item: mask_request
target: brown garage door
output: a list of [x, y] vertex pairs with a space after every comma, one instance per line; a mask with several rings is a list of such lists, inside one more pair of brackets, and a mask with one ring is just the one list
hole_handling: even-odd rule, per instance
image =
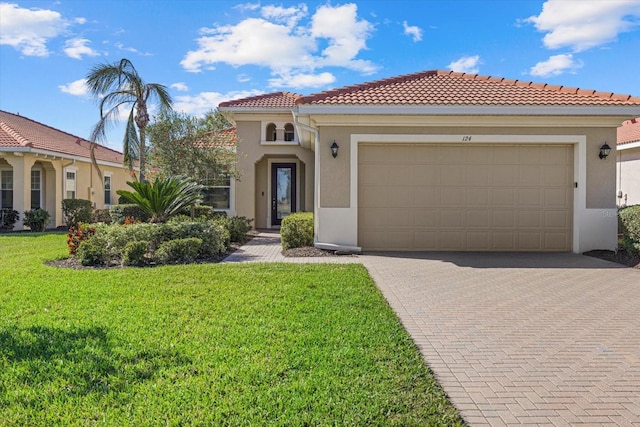
[[365, 250], [521, 251], [570, 251], [572, 239], [573, 149], [571, 145], [510, 145], [366, 144], [360, 143], [358, 159], [358, 244]]

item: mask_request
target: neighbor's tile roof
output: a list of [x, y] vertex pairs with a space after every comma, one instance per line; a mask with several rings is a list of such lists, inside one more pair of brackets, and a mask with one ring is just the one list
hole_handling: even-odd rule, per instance
[[640, 105], [640, 97], [633, 97], [605, 92], [538, 83], [447, 71], [433, 70], [390, 78], [331, 90], [299, 98], [296, 104], [365, 105], [491, 105], [495, 106], [522, 105], [590, 105]]
[[237, 132], [235, 127], [229, 127], [224, 129], [207, 133], [210, 138], [206, 138], [197, 142], [196, 145], [199, 148], [231, 147], [235, 147], [237, 142]]
[[[22, 116], [0, 110], [0, 148], [9, 147], [25, 147], [50, 151], [64, 155], [90, 158], [89, 148], [91, 143], [86, 140], [35, 121]], [[98, 160], [123, 164], [123, 155], [116, 151], [98, 144], [95, 151], [97, 161]]]
[[629, 120], [622, 123], [622, 126], [617, 128], [617, 144], [622, 145], [628, 143], [636, 142], [640, 142], [640, 117]]
[[220, 103], [218, 107], [255, 108], [290, 108], [295, 106], [296, 102], [302, 95], [288, 92], [276, 92], [273, 93], [261, 95], [235, 100]]

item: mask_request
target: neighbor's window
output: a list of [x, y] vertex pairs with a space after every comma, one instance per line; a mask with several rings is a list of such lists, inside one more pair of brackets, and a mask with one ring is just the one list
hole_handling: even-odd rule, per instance
[[288, 123], [287, 123], [284, 128], [284, 140], [287, 141], [294, 141], [294, 128], [292, 124]]
[[222, 209], [226, 210], [230, 209], [231, 185], [231, 177], [225, 170], [217, 174], [212, 174], [207, 177], [204, 183], [205, 187], [202, 192], [203, 196], [203, 204], [211, 206], [215, 209]]
[[266, 141], [276, 141], [277, 137], [276, 129], [276, 125], [272, 123], [269, 123], [266, 128]]
[[13, 171], [9, 170], [4, 170], [0, 172], [0, 208], [13, 209]]
[[31, 170], [31, 209], [37, 209], [41, 207], [41, 170]]
[[110, 205], [111, 203], [111, 176], [104, 176], [104, 204], [106, 205]]
[[69, 199], [75, 199], [76, 197], [76, 172], [74, 171], [67, 171], [66, 174], [66, 182], [65, 186], [66, 190], [66, 198]]

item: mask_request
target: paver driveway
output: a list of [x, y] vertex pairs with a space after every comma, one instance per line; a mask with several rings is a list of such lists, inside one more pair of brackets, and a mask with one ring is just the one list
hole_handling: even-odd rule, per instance
[[596, 259], [574, 254], [409, 253], [378, 253], [359, 256], [413, 338], [444, 389], [470, 425], [508, 425], [521, 424], [556, 425], [640, 425], [640, 271]]

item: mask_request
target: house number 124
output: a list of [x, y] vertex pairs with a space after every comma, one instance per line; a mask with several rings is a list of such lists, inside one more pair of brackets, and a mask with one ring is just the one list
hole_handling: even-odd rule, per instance
[[463, 142], [467, 142], [472, 140], [472, 136], [463, 136], [462, 139]]

